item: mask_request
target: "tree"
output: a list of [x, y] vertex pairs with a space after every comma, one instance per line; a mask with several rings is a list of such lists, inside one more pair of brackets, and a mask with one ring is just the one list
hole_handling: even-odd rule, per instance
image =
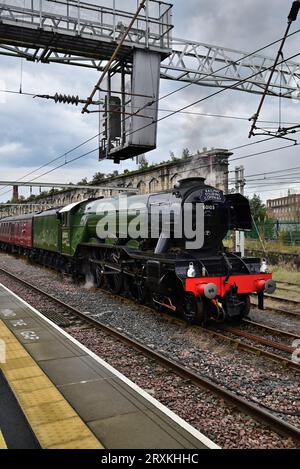
[[254, 220], [256, 224], [259, 223], [264, 223], [268, 217], [267, 216], [267, 209], [265, 205], [262, 201], [259, 195], [254, 194], [252, 198], [250, 199], [249, 199], [251, 211]]
[[29, 202], [34, 201], [36, 199], [36, 195], [32, 194], [27, 198], [28, 203]]
[[182, 159], [186, 159], [189, 158], [190, 154], [190, 152], [188, 148], [184, 148], [182, 151]]
[[140, 156], [139, 157], [139, 169], [143, 170], [147, 168], [148, 168], [148, 162], [145, 156], [146, 155], [142, 155]]
[[60, 192], [59, 191], [58, 189], [51, 188], [53, 189], [49, 190], [48, 194], [50, 195], [54, 195]]
[[88, 184], [87, 177], [83, 178], [82, 180], [78, 182], [78, 185], [87, 185]]
[[169, 153], [171, 161], [176, 161], [177, 159], [173, 151], [170, 151]]
[[96, 185], [102, 183], [105, 178], [105, 174], [100, 172], [98, 172], [94, 174], [92, 181], [92, 185]]

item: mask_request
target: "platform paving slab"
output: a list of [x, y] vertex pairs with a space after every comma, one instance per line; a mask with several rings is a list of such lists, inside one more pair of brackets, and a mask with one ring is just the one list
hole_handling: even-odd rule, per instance
[[[147, 448], [151, 449], [172, 448], [206, 448], [201, 436], [196, 430], [187, 430], [189, 424], [183, 424], [171, 411], [162, 411], [164, 407], [100, 359], [86, 349], [60, 329], [0, 286], [0, 321], [6, 326], [0, 330], [7, 338], [7, 343], [12, 343], [9, 360], [4, 366], [4, 371], [20, 401], [27, 408], [26, 415], [33, 422], [36, 434], [43, 447], [63, 447], [68, 448], [78, 444], [77, 438], [80, 434], [80, 422], [84, 422], [96, 440], [108, 448]], [[87, 433], [81, 432], [82, 447], [89, 446]], [[62, 409], [65, 401], [69, 406], [63, 420], [55, 420], [62, 418]], [[68, 423], [73, 429], [73, 437], [68, 428]], [[10, 340], [13, 336], [18, 347]]]

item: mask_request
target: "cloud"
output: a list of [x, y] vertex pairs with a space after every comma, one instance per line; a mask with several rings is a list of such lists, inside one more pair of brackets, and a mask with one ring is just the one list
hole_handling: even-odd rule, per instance
[[7, 156], [9, 157], [14, 156], [22, 152], [23, 154], [29, 152], [29, 149], [25, 149], [21, 143], [17, 142], [11, 142], [0, 146], [0, 160], [2, 155]]

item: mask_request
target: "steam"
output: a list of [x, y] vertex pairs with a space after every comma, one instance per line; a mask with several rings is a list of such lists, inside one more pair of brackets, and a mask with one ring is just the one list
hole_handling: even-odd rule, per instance
[[85, 277], [85, 281], [84, 288], [88, 290], [95, 288], [95, 284], [93, 275], [91, 274], [86, 274]]

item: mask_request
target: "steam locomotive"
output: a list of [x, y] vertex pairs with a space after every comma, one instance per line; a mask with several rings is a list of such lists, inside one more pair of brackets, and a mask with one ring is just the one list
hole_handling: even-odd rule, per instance
[[91, 199], [38, 213], [0, 219], [0, 250], [27, 256], [31, 261], [69, 273], [76, 277], [89, 276], [97, 286], [109, 289], [113, 293], [128, 296], [141, 303], [151, 303], [157, 310], [167, 310], [174, 314], [183, 316], [188, 322], [204, 324], [211, 318], [221, 321], [238, 320], [248, 315], [250, 308], [250, 294], [257, 292], [258, 306], [263, 309], [264, 293], [274, 293], [276, 286], [271, 274], [261, 272], [261, 262], [259, 258], [243, 257], [238, 253], [230, 253], [222, 243], [229, 230], [251, 231], [251, 214], [248, 200], [240, 194], [225, 195], [222, 191], [206, 184], [204, 178], [190, 178], [178, 181], [173, 190], [143, 195], [132, 195], [128, 197]]

